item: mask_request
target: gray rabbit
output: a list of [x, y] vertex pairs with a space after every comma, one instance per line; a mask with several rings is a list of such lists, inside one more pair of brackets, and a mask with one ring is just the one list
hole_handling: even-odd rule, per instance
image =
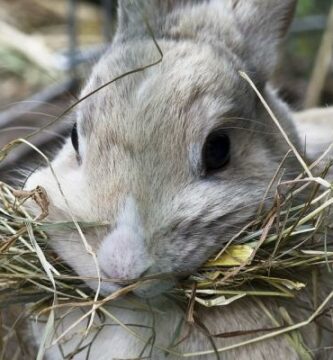
[[[115, 326], [105, 326], [98, 335], [89, 351], [92, 359], [137, 359], [141, 356], [157, 360], [181, 358], [180, 353], [204, 352], [190, 359], [218, 359], [213, 347], [221, 348], [258, 335], [249, 334], [242, 337], [214, 338], [198, 328], [187, 325], [182, 307], [163, 295], [180, 277], [193, 272], [244, 226], [255, 213], [276, 170], [289, 147], [247, 82], [239, 76], [239, 70], [245, 71], [259, 88], [294, 144], [298, 147], [298, 138], [288, 109], [268, 83], [277, 62], [278, 48], [288, 29], [296, 6], [296, 0], [120, 0], [119, 5], [118, 28], [112, 44], [94, 68], [82, 93], [82, 97], [116, 77], [120, 78], [79, 104], [76, 111], [76, 123], [71, 136], [51, 163], [57, 178], [48, 167], [40, 169], [29, 178], [26, 188], [30, 189], [41, 184], [46, 190], [50, 198], [49, 221], [70, 220], [108, 222], [108, 227], [89, 230], [85, 233], [88, 244], [97, 255], [101, 277], [127, 280], [158, 273], [174, 274], [170, 278], [149, 283], [110, 307], [110, 313], [137, 334], [140, 339], [106, 315], [104, 322]], [[197, 316], [212, 335], [255, 329], [268, 329], [276, 326], [268, 314], [279, 314], [279, 303], [274, 300], [263, 300], [264, 308], [254, 299], [245, 298], [225, 307], [211, 309], [197, 308]], [[220, 353], [220, 359], [290, 360], [311, 358], [311, 352], [305, 354], [295, 350], [289, 335], [282, 335], [271, 339]], [[52, 247], [78, 274], [86, 278], [97, 276], [96, 264], [77, 231], [50, 232]], [[313, 337], [315, 325], [306, 326], [303, 336], [309, 350], [331, 345], [324, 330], [319, 342]], [[65, 354], [72, 353], [87, 323], [81, 322], [62, 345]], [[285, 305], [295, 322], [307, 319], [309, 312], [295, 304]], [[299, 171], [298, 162], [291, 157], [285, 164], [285, 177], [294, 177]], [[79, 310], [67, 315], [61, 326], [65, 329], [83, 314]], [[106, 295], [120, 288], [119, 284], [104, 281], [100, 291]], [[58, 347], [54, 346], [47, 351], [48, 360], [62, 358]], [[137, 298], [145, 299], [152, 311], [138, 311]], [[179, 329], [187, 338], [176, 347], [171, 346]], [[35, 339], [40, 339], [44, 326], [34, 324]], [[312, 352], [321, 359], [329, 358], [330, 352]], [[85, 359], [88, 347], [73, 358]], [[94, 290], [98, 282], [86, 280]], [[144, 351], [145, 339], [153, 339]], [[311, 308], [310, 296], [304, 302]], [[156, 329], [156, 336], [152, 338], [152, 327]], [[166, 348], [173, 349], [168, 355]]]

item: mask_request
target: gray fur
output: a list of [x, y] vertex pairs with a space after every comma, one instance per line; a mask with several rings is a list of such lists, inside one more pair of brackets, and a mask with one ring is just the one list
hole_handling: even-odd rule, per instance
[[[187, 273], [193, 271], [243, 227], [254, 214], [275, 171], [289, 148], [246, 82], [239, 77], [239, 70], [247, 71], [261, 89], [263, 94], [296, 145], [297, 136], [286, 105], [281, 102], [268, 83], [276, 62], [278, 46], [289, 24], [295, 5], [294, 0], [237, 0], [185, 1], [132, 1], [122, 0], [119, 11], [119, 27], [112, 46], [95, 67], [82, 95], [86, 95], [97, 87], [126, 72], [155, 62], [160, 56], [147, 28], [148, 22], [163, 53], [163, 61], [157, 65], [123, 78], [87, 99], [79, 106], [77, 116], [82, 164], [76, 161], [76, 155], [69, 140], [52, 163], [74, 218], [84, 221], [107, 221], [110, 225], [104, 229], [96, 229], [86, 234], [87, 240], [99, 257], [102, 274], [117, 275], [126, 280], [145, 273]], [[224, 308], [199, 311], [200, 317], [213, 334], [275, 326], [254, 300], [246, 299]], [[216, 128], [228, 130], [232, 146], [230, 165], [212, 177], [203, 177], [201, 150], [208, 135]], [[138, 355], [142, 344], [119, 328], [105, 328], [93, 348], [92, 359], [130, 358]], [[51, 234], [53, 247], [81, 276], [96, 276], [95, 264], [75, 232]], [[272, 340], [221, 354], [221, 359], [299, 359], [286, 335]], [[67, 206], [49, 169], [45, 168], [33, 174], [26, 187], [45, 186], [51, 201], [49, 221], [71, 220]], [[181, 320], [184, 312], [166, 301], [155, 318], [158, 333], [157, 344], [169, 346], [176, 326]], [[193, 351], [211, 349], [211, 341], [195, 328], [186, 343], [180, 346], [180, 350]], [[153, 318], [150, 314], [112, 309], [124, 322], [150, 324]], [[147, 296], [156, 295], [178, 279], [174, 277], [169, 284], [153, 284], [136, 293]], [[291, 159], [286, 163], [287, 177], [298, 171], [297, 161]], [[240, 339], [214, 339], [219, 348]], [[165, 354], [155, 348], [152, 359], [165, 359]], [[302, 319], [307, 316], [293, 307], [292, 316]], [[267, 308], [278, 312], [276, 301], [267, 301]], [[104, 283], [101, 291], [107, 293], [117, 288]], [[59, 354], [55, 350], [49, 352], [50, 359], [59, 359]], [[199, 359], [216, 359], [216, 355], [212, 354]], [[149, 331], [143, 329], [140, 334], [149, 336]], [[74, 320], [78, 314], [74, 314], [67, 319]], [[74, 340], [65, 345], [70, 349]], [[106, 256], [109, 250], [110, 264]]]

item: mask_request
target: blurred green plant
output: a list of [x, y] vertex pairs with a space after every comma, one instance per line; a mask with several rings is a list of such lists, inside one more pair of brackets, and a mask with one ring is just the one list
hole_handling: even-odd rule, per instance
[[297, 10], [297, 15], [301, 17], [309, 15], [323, 14], [324, 13], [325, 15], [332, 4], [332, 0], [299, 0], [299, 2]]
[[[307, 88], [309, 79], [313, 70], [315, 60], [322, 38], [325, 25], [325, 18], [328, 14], [333, 3], [333, 0], [298, 0], [297, 12], [296, 15], [298, 19], [319, 15], [324, 16], [305, 23], [317, 25], [312, 29], [309, 27], [308, 31], [296, 32], [291, 32], [285, 45], [285, 53], [282, 57], [280, 71], [277, 76], [283, 89], [284, 99], [297, 109], [303, 108], [303, 98]], [[333, 104], [333, 93], [331, 84], [333, 79], [330, 73], [322, 97], [321, 105]]]

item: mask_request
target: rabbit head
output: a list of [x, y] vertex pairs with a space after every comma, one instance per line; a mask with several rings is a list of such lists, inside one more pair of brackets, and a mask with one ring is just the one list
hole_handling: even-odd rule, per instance
[[[286, 107], [267, 83], [275, 67], [279, 45], [288, 28], [295, 6], [295, 0], [222, 0], [200, 1], [152, 0], [133, 1], [121, 0], [119, 4], [118, 28], [112, 45], [96, 65], [82, 93], [87, 98], [76, 107], [76, 123], [71, 136], [51, 163], [54, 175], [49, 167], [39, 169], [29, 179], [25, 188], [33, 188], [39, 184], [46, 189], [50, 202], [49, 221], [68, 221], [73, 218], [85, 222], [102, 222], [108, 225], [85, 230], [86, 240], [96, 254], [102, 277], [126, 280], [138, 278], [144, 274], [171, 273], [176, 277], [193, 271], [239, 231], [256, 211], [272, 178], [282, 159], [288, 151], [288, 146], [250, 87], [239, 75], [240, 70], [247, 72], [259, 88], [293, 141], [297, 142], [296, 135]], [[93, 259], [76, 230], [50, 231], [51, 245], [60, 256], [82, 277], [96, 277], [96, 267]], [[173, 282], [154, 282], [143, 291], [146, 296], [157, 294]], [[120, 285], [110, 282], [102, 282], [103, 293], [114, 291]], [[90, 96], [95, 89], [117, 77], [116, 81]], [[296, 170], [290, 159], [289, 169]]]

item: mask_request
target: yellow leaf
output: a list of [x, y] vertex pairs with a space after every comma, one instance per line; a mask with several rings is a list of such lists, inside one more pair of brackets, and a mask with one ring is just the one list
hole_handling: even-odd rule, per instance
[[229, 247], [228, 247], [226, 251], [217, 259], [208, 261], [205, 265], [205, 267], [210, 267], [217, 266], [226, 267], [237, 266], [241, 265], [245, 263], [250, 259], [252, 255], [254, 250], [252, 247], [245, 245], [233, 245]]

